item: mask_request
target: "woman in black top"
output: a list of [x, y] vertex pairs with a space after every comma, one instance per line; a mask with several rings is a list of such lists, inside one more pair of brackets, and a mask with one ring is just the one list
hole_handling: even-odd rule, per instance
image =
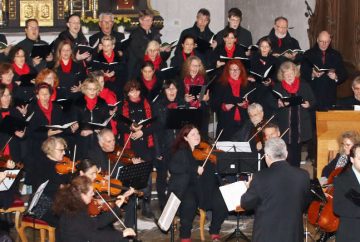
[[71, 42], [67, 40], [59, 42], [58, 48], [56, 49], [55, 56], [55, 62], [54, 69], [59, 79], [59, 83], [58, 87], [59, 97], [61, 98], [74, 100], [80, 96], [81, 96], [80, 84], [86, 77], [86, 69], [82, 63], [75, 61], [72, 51]]
[[154, 64], [150, 61], [146, 61], [142, 64], [140, 78], [138, 79], [140, 84], [141, 84], [141, 92], [144, 97], [151, 103], [155, 103], [159, 96], [161, 91], [163, 82], [158, 76], [155, 70]]
[[281, 100], [280, 95], [271, 95], [272, 101], [269, 102], [273, 110], [276, 114], [275, 118], [280, 128], [281, 133], [285, 131], [289, 127], [289, 131], [283, 136], [283, 138], [287, 145], [289, 154], [288, 159], [291, 165], [299, 167], [301, 159], [301, 143], [307, 141], [312, 138], [312, 132], [309, 108], [314, 107], [315, 101], [314, 95], [310, 87], [306, 81], [300, 80], [300, 71], [293, 62], [285, 61], [287, 62], [282, 63], [278, 72], [278, 78], [281, 82], [276, 83], [273, 89], [284, 97], [289, 97], [302, 96], [302, 103], [294, 103], [292, 106], [289, 102]]
[[173, 155], [169, 165], [170, 179], [168, 188], [169, 194], [172, 192], [182, 201], [179, 208], [180, 224], [180, 235], [181, 241], [191, 241], [191, 233], [192, 225], [198, 206], [198, 196], [197, 194], [198, 180], [197, 176], [202, 174], [204, 170], [197, 162], [191, 153], [200, 142], [201, 138], [198, 129], [192, 125], [185, 125], [179, 132], [175, 140], [173, 147]]
[[[74, 179], [69, 186], [62, 188], [58, 193], [55, 200], [53, 208], [56, 214], [58, 214], [60, 218], [56, 240], [60, 242], [78, 242], [87, 241], [98, 242], [102, 241], [111, 242], [118, 242], [129, 241], [125, 237], [135, 236], [135, 231], [131, 228], [126, 228], [121, 232], [109, 227], [113, 223], [117, 220], [111, 212], [105, 212], [95, 217], [91, 217], [88, 214], [87, 206], [91, 201], [93, 199], [94, 193], [91, 180], [85, 176], [79, 176]], [[115, 213], [119, 214], [120, 208], [124, 202], [126, 196], [124, 195], [118, 197], [115, 208], [113, 209]]]

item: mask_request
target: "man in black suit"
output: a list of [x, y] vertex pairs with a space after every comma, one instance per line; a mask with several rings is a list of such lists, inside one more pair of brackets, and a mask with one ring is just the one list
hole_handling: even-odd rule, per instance
[[288, 154], [285, 142], [280, 138], [271, 138], [265, 142], [265, 156], [266, 162], [269, 168], [263, 170], [256, 174], [250, 182], [248, 190], [241, 198], [241, 207], [246, 210], [255, 210], [255, 216], [253, 236], [252, 241], [257, 242], [286, 241], [297, 242], [303, 241], [303, 213], [307, 207], [310, 199], [310, 183], [309, 174], [305, 171], [295, 167], [290, 166], [286, 159]]
[[[336, 90], [337, 86], [345, 81], [347, 77], [347, 73], [340, 53], [331, 47], [331, 36], [327, 31], [323, 31], [318, 34], [317, 42], [313, 47], [305, 52], [301, 68], [301, 74], [303, 79], [309, 82], [309, 83], [312, 88], [316, 98], [317, 110], [327, 109], [336, 103]], [[331, 69], [328, 71], [322, 71], [316, 70], [315, 65], [321, 69]]]
[[360, 171], [360, 144], [355, 144], [352, 148], [350, 152], [350, 158], [352, 165], [344, 172], [334, 179], [334, 197], [333, 203], [334, 213], [339, 216], [340, 220], [339, 227], [336, 236], [336, 242], [356, 242], [360, 241]]
[[360, 76], [359, 76], [355, 78], [352, 83], [352, 87], [353, 95], [349, 97], [344, 98], [337, 101], [337, 104], [341, 106], [347, 106], [356, 105], [360, 105]]
[[[237, 41], [237, 45], [238, 44], [248, 47], [252, 44], [252, 35], [250, 31], [242, 27], [241, 26], [242, 17], [242, 13], [240, 9], [238, 8], [231, 8], [228, 12], [228, 24], [227, 26], [231, 28], [236, 30]], [[220, 45], [224, 43], [224, 33], [226, 28], [223, 29], [216, 34], [216, 39], [217, 45]]]
[[[90, 46], [93, 46], [99, 39], [99, 45], [100, 43], [102, 38], [106, 35], [110, 35], [114, 37], [117, 43], [124, 39], [125, 35], [116, 31], [113, 29], [114, 23], [114, 16], [112, 13], [106, 12], [108, 13], [101, 13], [99, 16], [99, 25], [100, 31], [96, 33], [89, 37], [89, 42]], [[122, 53], [123, 52], [119, 53], [122, 57]], [[117, 48], [116, 51], [120, 51]]]

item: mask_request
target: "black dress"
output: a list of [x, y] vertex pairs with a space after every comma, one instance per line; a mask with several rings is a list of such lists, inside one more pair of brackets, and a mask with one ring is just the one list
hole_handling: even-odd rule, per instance
[[[121, 232], [109, 227], [111, 223], [115, 222], [115, 216], [110, 212], [105, 212], [95, 217], [91, 217], [88, 215], [87, 208], [85, 208], [73, 215], [63, 214], [61, 215], [59, 225], [57, 229], [60, 232], [57, 232], [58, 236], [56, 237], [56, 241], [63, 242], [85, 242], [89, 241], [94, 242], [123, 242], [128, 240], [124, 238], [122, 232]], [[114, 211], [119, 215], [120, 209], [114, 207]]]

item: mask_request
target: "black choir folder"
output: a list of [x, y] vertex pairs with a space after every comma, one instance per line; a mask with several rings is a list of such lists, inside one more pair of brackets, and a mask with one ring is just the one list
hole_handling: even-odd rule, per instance
[[8, 115], [1, 121], [0, 126], [0, 131], [1, 133], [5, 133], [9, 135], [15, 135], [13, 134], [17, 131], [24, 131], [27, 126], [28, 126], [28, 122], [19, 118], [12, 116]]
[[192, 124], [201, 129], [203, 116], [202, 110], [198, 109], [185, 109], [179, 108], [177, 109], [169, 109], [168, 112], [166, 123], [166, 128], [169, 129], [181, 129], [184, 125], [188, 124]]
[[31, 53], [31, 58], [39, 57], [44, 59], [50, 54], [51, 50], [51, 46], [47, 44], [34, 44]]
[[253, 74], [254, 77], [256, 81], [260, 82], [264, 82], [265, 81], [272, 75], [275, 70], [275, 67], [274, 69], [272, 64], [263, 74], [258, 73], [254, 71], [250, 70], [250, 73]]
[[116, 66], [120, 63], [116, 62], [110, 62], [112, 63], [105, 62], [101, 62], [97, 60], [93, 60], [93, 62], [96, 66], [95, 70], [96, 69], [99, 69], [105, 72], [110, 72], [115, 71]]
[[302, 96], [289, 96], [291, 97], [284, 96], [280, 93], [278, 91], [272, 90], [275, 95], [276, 96], [281, 99], [284, 103], [286, 102], [290, 104], [286, 106], [295, 106], [303, 104], [305, 101]]

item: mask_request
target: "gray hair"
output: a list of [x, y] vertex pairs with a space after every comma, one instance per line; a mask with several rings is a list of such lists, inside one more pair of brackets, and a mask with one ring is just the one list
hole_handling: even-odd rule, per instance
[[352, 87], [353, 87], [358, 84], [360, 84], [360, 76], [357, 76], [352, 82]]
[[112, 134], [113, 136], [113, 134], [112, 130], [108, 129], [109, 128], [105, 128], [101, 130], [100, 131], [97, 135], [99, 142], [103, 142], [103, 139], [104, 135], [108, 134]]
[[287, 154], [288, 154], [286, 145], [284, 141], [280, 138], [271, 138], [265, 142], [265, 149], [264, 147], [265, 154], [269, 156], [272, 161], [275, 161], [284, 160], [287, 158]]
[[110, 12], [103, 12], [105, 13], [101, 13], [99, 16], [99, 21], [102, 21], [103, 17], [108, 16], [110, 16], [112, 21], [114, 21], [114, 15]]
[[260, 104], [256, 103], [253, 103], [249, 105], [248, 108], [248, 113], [250, 113], [252, 111], [259, 110], [257, 111], [263, 112], [263, 108]]

